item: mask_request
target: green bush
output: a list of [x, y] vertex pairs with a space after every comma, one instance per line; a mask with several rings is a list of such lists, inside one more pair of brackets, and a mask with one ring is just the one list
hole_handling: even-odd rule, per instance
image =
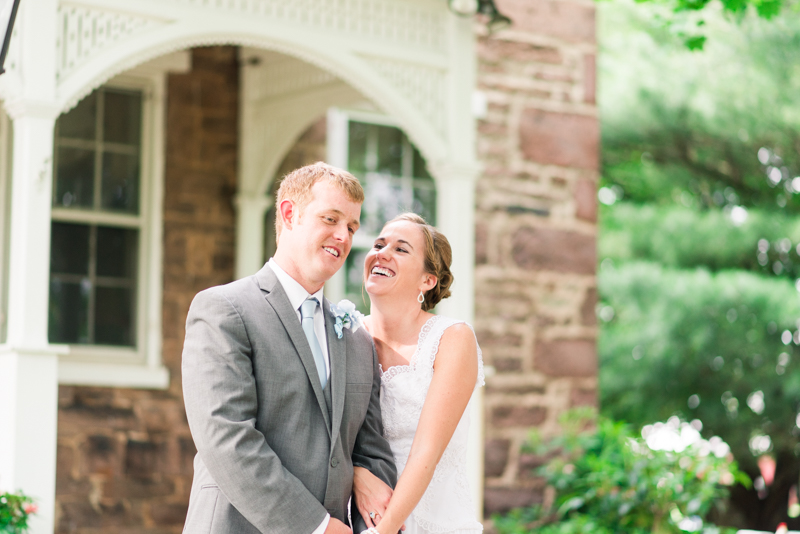
[[561, 418], [562, 436], [545, 441], [533, 434], [530, 448], [537, 453], [552, 458], [537, 471], [557, 493], [551, 504], [513, 511], [505, 516], [494, 516], [494, 523], [501, 534], [521, 534], [535, 531], [540, 534], [623, 534], [678, 533], [682, 530], [720, 532], [717, 528], [702, 522], [712, 507], [720, 504], [728, 492], [728, 486], [736, 482], [749, 483], [749, 479], [739, 472], [726, 444], [717, 438], [707, 441], [702, 439], [694, 426], [673, 419], [668, 423], [644, 428], [647, 439], [637, 436], [628, 425], [605, 418], [596, 418], [589, 410], [573, 410]]
[[769, 436], [771, 443], [762, 440], [756, 449], [769, 445], [775, 454], [794, 456], [798, 430], [796, 422], [800, 408], [800, 379], [796, 343], [800, 338], [797, 321], [800, 317], [800, 297], [791, 282], [740, 271], [725, 271], [714, 274], [702, 269], [677, 271], [649, 263], [630, 263], [619, 267], [601, 269], [599, 275], [601, 299], [600, 317], [605, 320], [598, 343], [600, 363], [601, 403], [605, 415], [640, 425], [674, 415], [703, 421], [708, 431], [720, 436], [732, 445], [735, 456], [745, 470], [756, 471], [754, 454], [767, 450], [750, 451], [751, 439], [760, 435]]

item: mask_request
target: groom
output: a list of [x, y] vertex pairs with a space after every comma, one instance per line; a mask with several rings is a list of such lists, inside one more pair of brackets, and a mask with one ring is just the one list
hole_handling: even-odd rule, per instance
[[[239, 534], [302, 534], [347, 533], [347, 505], [352, 492], [353, 465], [364, 467], [393, 487], [397, 478], [389, 444], [382, 437], [377, 359], [371, 339], [364, 329], [345, 329], [339, 338], [334, 327], [337, 320], [322, 293], [323, 284], [343, 266], [359, 223], [363, 191], [356, 177], [321, 162], [298, 169], [285, 177], [278, 192], [276, 222], [277, 252], [256, 275], [198, 293], [188, 313], [182, 368], [184, 397], [189, 425], [198, 453], [184, 533]], [[353, 506], [353, 519], [360, 515]]]

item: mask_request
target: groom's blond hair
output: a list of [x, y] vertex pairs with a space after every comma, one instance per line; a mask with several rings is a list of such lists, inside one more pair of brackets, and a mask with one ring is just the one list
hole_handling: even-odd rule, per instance
[[280, 238], [282, 227], [282, 222], [280, 214], [280, 204], [285, 200], [291, 200], [299, 215], [312, 199], [312, 188], [318, 181], [327, 180], [339, 188], [352, 202], [363, 203], [365, 197], [363, 188], [357, 178], [347, 171], [322, 162], [316, 163], [299, 168], [286, 175], [281, 181], [276, 200], [276, 217], [275, 221], [276, 243]]

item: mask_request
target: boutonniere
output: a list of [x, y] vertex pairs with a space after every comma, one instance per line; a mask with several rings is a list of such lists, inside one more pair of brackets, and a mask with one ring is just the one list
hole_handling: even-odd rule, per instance
[[337, 304], [331, 304], [331, 310], [335, 317], [336, 321], [334, 327], [339, 339], [343, 337], [343, 329], [346, 328], [355, 333], [363, 324], [362, 320], [364, 316], [356, 308], [355, 304], [348, 300], [344, 299]]

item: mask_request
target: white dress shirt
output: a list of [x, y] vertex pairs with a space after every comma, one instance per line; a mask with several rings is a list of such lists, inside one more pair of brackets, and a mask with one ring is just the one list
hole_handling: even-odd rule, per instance
[[[325, 327], [325, 317], [322, 310], [323, 302], [323, 288], [311, 295], [303, 288], [301, 284], [284, 271], [273, 258], [269, 258], [268, 265], [272, 268], [284, 290], [292, 306], [295, 310], [298, 321], [302, 322], [300, 308], [304, 301], [311, 297], [315, 297], [319, 303], [316, 309], [314, 317], [314, 329], [318, 339], [325, 363], [328, 380], [330, 380], [330, 365]], [[330, 516], [328, 513], [322, 523], [310, 534], [323, 534], [327, 528], [330, 520]]]

